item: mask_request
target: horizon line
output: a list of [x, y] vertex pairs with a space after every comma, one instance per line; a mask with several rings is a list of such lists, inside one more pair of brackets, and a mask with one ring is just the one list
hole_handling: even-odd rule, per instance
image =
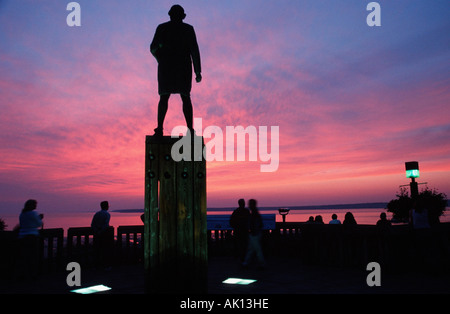
[[[306, 205], [300, 206], [296, 205], [292, 206], [269, 206], [257, 207], [261, 210], [270, 210], [278, 208], [288, 208], [296, 210], [319, 209], [343, 209], [347, 208], [351, 209], [362, 208], [385, 208], [388, 202], [369, 202], [365, 203], [354, 203], [340, 204], [318, 205]], [[115, 212], [130, 213], [135, 212], [143, 212], [145, 209], [116, 209], [110, 211]], [[231, 207], [207, 207], [207, 210], [231, 210], [235, 208], [230, 206]]]

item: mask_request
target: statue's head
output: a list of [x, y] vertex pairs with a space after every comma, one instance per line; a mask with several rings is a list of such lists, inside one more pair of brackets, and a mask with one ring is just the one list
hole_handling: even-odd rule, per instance
[[177, 4], [172, 6], [168, 13], [172, 21], [182, 21], [186, 16], [183, 7]]

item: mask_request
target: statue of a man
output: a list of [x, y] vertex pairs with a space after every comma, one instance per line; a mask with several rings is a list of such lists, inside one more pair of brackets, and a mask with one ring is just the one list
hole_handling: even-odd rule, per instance
[[158, 125], [155, 131], [155, 135], [162, 136], [163, 132], [163, 125], [168, 106], [168, 101], [171, 94], [180, 94], [183, 104], [183, 111], [187, 126], [193, 132], [193, 110], [190, 95], [192, 84], [192, 64], [196, 75], [196, 81], [200, 82], [202, 78], [201, 73], [201, 66], [199, 50], [194, 29], [191, 25], [184, 23], [183, 20], [186, 16], [183, 8], [179, 5], [173, 5], [168, 13], [170, 17], [170, 21], [159, 25], [156, 30], [153, 40], [150, 46], [150, 51], [156, 59], [158, 63], [158, 91], [160, 96], [160, 100], [158, 106]]

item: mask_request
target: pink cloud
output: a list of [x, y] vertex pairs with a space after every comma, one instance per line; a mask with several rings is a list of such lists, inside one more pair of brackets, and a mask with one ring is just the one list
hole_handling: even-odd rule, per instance
[[[239, 5], [240, 12], [231, 19], [217, 8], [204, 15], [193, 10], [190, 16], [197, 31], [203, 62], [203, 82], [193, 85], [194, 116], [203, 118], [203, 127], [216, 125], [225, 130], [225, 126], [280, 126], [280, 165], [275, 173], [260, 173], [260, 162], [208, 162], [208, 205], [213, 206], [234, 206], [236, 198], [259, 198], [261, 205], [300, 205], [333, 202], [387, 201], [401, 184], [405, 184], [403, 162], [418, 159], [424, 170], [424, 178], [444, 191], [450, 191], [450, 186], [443, 176], [449, 172], [450, 143], [448, 78], [428, 59], [438, 80], [430, 75], [411, 78], [407, 74], [420, 72], [421, 68], [400, 60], [402, 48], [414, 46], [414, 40], [401, 41], [393, 49], [379, 48], [380, 56], [363, 49], [345, 55], [342, 50], [332, 50], [325, 39], [312, 38], [318, 12], [302, 15], [306, 30], [298, 32], [296, 17], [291, 14], [283, 20], [284, 11], [273, 10], [273, 20], [263, 20], [270, 8], [261, 9], [257, 15], [248, 17], [250, 9]], [[0, 99], [2, 110], [0, 144], [1, 183], [5, 191], [22, 190], [24, 194], [69, 197], [74, 200], [113, 198], [124, 205], [143, 206], [144, 154], [145, 134], [151, 134], [155, 126], [158, 99], [156, 76], [157, 65], [147, 49], [158, 20], [141, 17], [139, 27], [129, 22], [123, 30], [117, 25], [86, 24], [78, 32], [63, 28], [48, 32], [43, 44], [22, 24], [18, 43], [1, 54]], [[175, 126], [184, 124], [179, 95], [173, 95], [170, 102], [166, 126], [166, 135]], [[440, 59], [439, 42], [424, 51], [415, 53], [407, 59], [418, 62], [429, 55]], [[127, 9], [117, 22], [130, 20], [132, 9]], [[355, 40], [354, 46], [364, 46], [364, 42]], [[17, 191], [9, 202], [22, 196]]]

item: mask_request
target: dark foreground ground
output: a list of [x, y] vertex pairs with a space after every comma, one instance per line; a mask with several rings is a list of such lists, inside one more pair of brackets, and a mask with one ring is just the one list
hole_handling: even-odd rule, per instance
[[[208, 274], [208, 294], [202, 295], [146, 295], [143, 264], [117, 266], [108, 271], [98, 271], [92, 268], [81, 270], [81, 287], [103, 284], [113, 289], [88, 296], [83, 296], [70, 292], [73, 288], [66, 285], [66, 278], [69, 272], [62, 271], [44, 274], [34, 281], [0, 281], [0, 299], [3, 304], [12, 304], [18, 309], [34, 311], [42, 308], [46, 312], [63, 312], [70, 309], [70, 313], [91, 312], [94, 305], [106, 312], [126, 311], [131, 312], [142, 311], [158, 313], [185, 313], [232, 312], [277, 313], [310, 311], [312, 306], [322, 311], [340, 308], [347, 308], [346, 312], [361, 312], [361, 306], [372, 313], [400, 311], [425, 307], [438, 309], [444, 307], [450, 291], [450, 273], [439, 274], [434, 271], [394, 273], [381, 269], [381, 286], [369, 287], [366, 282], [367, 277], [371, 272], [365, 269], [304, 265], [295, 258], [272, 257], [267, 259], [267, 266], [263, 271], [255, 268], [242, 269], [233, 257], [214, 257], [209, 259]], [[256, 279], [256, 282], [246, 286], [225, 284], [221, 282], [230, 277], [237, 277], [247, 279]]]
[[[397, 273], [381, 270], [381, 286], [369, 287], [366, 282], [367, 276], [372, 272], [365, 269], [325, 266], [304, 265], [295, 258], [272, 257], [267, 259], [267, 266], [262, 270], [251, 267], [247, 269], [241, 268], [233, 257], [213, 257], [209, 259], [208, 272], [208, 294], [261, 294], [265, 295], [304, 294], [450, 294], [450, 272], [440, 274], [432, 270], [408, 271]], [[143, 264], [117, 266], [108, 271], [91, 268], [81, 270], [81, 286], [85, 287], [93, 285], [103, 284], [112, 288], [107, 294], [145, 294], [145, 288]], [[67, 286], [66, 279], [69, 272], [59, 271], [40, 275], [37, 280], [23, 281], [0, 280], [0, 294], [71, 294], [72, 287]], [[255, 283], [245, 286], [225, 284], [221, 282], [230, 277], [236, 277], [248, 279], [257, 279]]]

